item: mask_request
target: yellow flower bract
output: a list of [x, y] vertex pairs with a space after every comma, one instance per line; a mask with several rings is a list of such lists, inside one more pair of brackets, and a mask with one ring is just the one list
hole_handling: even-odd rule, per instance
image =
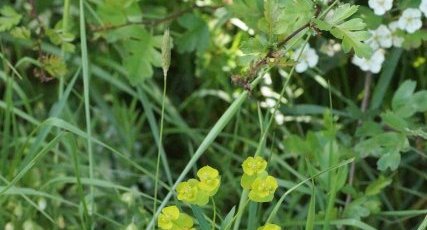
[[267, 224], [265, 225], [260, 227], [256, 230], [281, 230], [281, 227], [277, 225], [273, 224]]
[[165, 230], [176, 230], [193, 229], [192, 227], [194, 223], [191, 217], [184, 213], [181, 213], [179, 209], [175, 206], [169, 206], [165, 208], [164, 208], [158, 218], [158, 225], [160, 229]]
[[198, 185], [200, 189], [201, 189], [207, 192], [209, 196], [214, 196], [219, 187], [220, 183], [220, 178], [218, 170], [215, 169], [209, 166], [205, 166], [198, 170], [197, 175], [199, 177], [200, 181]]
[[249, 157], [243, 162], [242, 166], [244, 173], [250, 176], [258, 174], [262, 172], [266, 169], [267, 163], [262, 157], [256, 156], [254, 157]]
[[208, 203], [211, 196], [215, 195], [219, 188], [220, 184], [220, 176], [218, 170], [215, 169], [209, 166], [205, 166], [198, 170], [197, 175], [200, 180], [192, 178], [187, 181], [179, 183], [176, 188], [178, 201], [179, 200], [187, 202], [191, 204], [195, 204], [200, 206], [204, 206]]
[[272, 200], [275, 192], [278, 187], [277, 179], [271, 176], [268, 176], [266, 177], [257, 178], [253, 183], [251, 187], [251, 189], [249, 193], [249, 199], [256, 202], [268, 202]]

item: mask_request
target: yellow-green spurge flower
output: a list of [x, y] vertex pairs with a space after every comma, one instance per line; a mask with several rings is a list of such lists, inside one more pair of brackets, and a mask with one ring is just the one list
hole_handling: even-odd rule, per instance
[[242, 166], [243, 170], [246, 175], [250, 176], [262, 173], [266, 168], [267, 164], [267, 163], [262, 157], [256, 156], [254, 157], [249, 157], [243, 162]]
[[265, 225], [260, 227], [256, 230], [281, 230], [281, 227], [277, 225], [273, 224], [267, 224]]
[[194, 230], [193, 225], [194, 224], [192, 218], [188, 215], [184, 213], [180, 212], [180, 210], [175, 206], [169, 206], [164, 208], [158, 218], [158, 227], [163, 230]]
[[249, 190], [249, 199], [255, 202], [268, 202], [272, 200], [275, 192], [278, 186], [277, 180], [273, 177], [268, 175], [269, 174], [265, 171], [267, 163], [262, 157], [256, 156], [254, 157], [249, 157], [243, 162], [242, 166], [244, 173], [241, 179], [241, 183], [242, 187]]
[[260, 177], [255, 180], [252, 184], [249, 194], [249, 199], [256, 202], [268, 202], [272, 200], [274, 196], [274, 194], [278, 186], [277, 180], [273, 177], [271, 176], [267, 176], [265, 177]]
[[220, 185], [220, 176], [218, 170], [215, 169], [209, 166], [205, 166], [198, 170], [197, 175], [200, 180], [192, 178], [187, 181], [179, 183], [176, 188], [178, 201], [179, 200], [187, 202], [191, 204], [195, 204], [201, 206], [205, 205], [209, 202], [209, 198], [215, 195]]

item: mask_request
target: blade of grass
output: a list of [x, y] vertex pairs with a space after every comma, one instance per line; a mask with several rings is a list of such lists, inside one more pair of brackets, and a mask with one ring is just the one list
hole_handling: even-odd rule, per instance
[[[83, 82], [85, 114], [86, 125], [87, 141], [87, 147], [89, 162], [89, 177], [93, 179], [94, 177], [94, 163], [92, 145], [92, 140], [91, 121], [89, 95], [90, 82], [89, 63], [87, 47], [86, 27], [85, 22], [85, 16], [83, 0], [80, 0], [80, 6], [79, 4], [80, 9], [79, 13], [80, 23], [81, 56], [83, 73]], [[94, 210], [94, 188], [92, 185], [90, 186], [89, 199], [90, 203], [89, 208], [89, 215], [91, 216]]]
[[312, 181], [312, 192], [309, 206], [307, 218], [306, 225], [306, 230], [312, 230], [314, 229], [315, 215], [315, 207], [316, 201], [315, 196], [316, 198], [315, 189], [314, 181]]
[[371, 101], [370, 108], [372, 110], [379, 109], [379, 108], [382, 103], [386, 93], [387, 89], [389, 86], [391, 82], [391, 80], [394, 74], [399, 60], [403, 51], [402, 49], [398, 48], [392, 50], [385, 61], [383, 66], [383, 70], [375, 87], [373, 93]]
[[426, 230], [427, 228], [427, 214], [424, 219], [420, 225], [417, 229], [418, 230]]
[[[75, 126], [65, 121], [58, 118], [50, 118], [48, 119], [42, 123], [42, 127], [47, 126], [60, 128], [70, 132], [85, 139], [87, 139], [88, 138], [87, 133], [81, 130]], [[101, 141], [96, 138], [91, 138], [94, 143], [99, 145], [109, 150], [120, 158], [124, 160], [132, 166], [140, 171], [144, 174], [154, 179], [155, 175], [151, 173], [133, 160], [129, 158], [126, 154], [122, 153], [109, 145]], [[159, 180], [159, 184], [165, 188], [165, 189], [170, 190], [170, 187], [166, 184]]]
[[[65, 34], [68, 32], [69, 25], [69, 21], [70, 17], [69, 18], [70, 8], [70, 0], [64, 0], [63, 12], [62, 23], [62, 33]], [[65, 76], [60, 76], [59, 79], [59, 90], [58, 94], [59, 98], [61, 98], [63, 94], [64, 88]], [[61, 48], [61, 55], [64, 60], [65, 58], [66, 53], [65, 50], [65, 44], [63, 44]]]
[[[33, 201], [25, 194], [18, 194], [22, 197], [32, 206], [37, 210], [44, 216], [52, 223], [56, 225], [56, 223], [50, 215], [49, 215], [42, 209]], [[7, 186], [10, 182], [8, 180], [0, 175], [0, 178]]]
[[87, 206], [86, 199], [84, 199], [84, 193], [83, 188], [80, 177], [79, 159], [76, 147], [77, 145], [76, 141], [75, 140], [70, 134], [65, 137], [71, 140], [69, 141], [73, 143], [70, 145], [71, 149], [71, 153], [73, 162], [75, 177], [76, 175], [77, 188], [81, 203], [82, 203], [83, 209], [83, 216], [81, 216], [81, 220], [83, 228], [86, 229], [91, 225], [87, 224], [85, 220], [90, 221], [90, 219]]
[[203, 210], [197, 206], [195, 205], [191, 205], [191, 207], [192, 211], [198, 222], [198, 224], [201, 230], [210, 230], [210, 227], [207, 221], [204, 216]]
[[[330, 222], [331, 225], [335, 225], [338, 230], [339, 225], [340, 226], [344, 226], [343, 225], [347, 226], [351, 226], [359, 229], [366, 230], [376, 230], [376, 228], [374, 228], [371, 226], [363, 222], [356, 219], [342, 219], [338, 220], [334, 220]], [[305, 221], [293, 221], [295, 222], [288, 221], [290, 222], [285, 222], [281, 224], [284, 226], [293, 226], [304, 225], [305, 223]], [[315, 225], [324, 225], [324, 221], [315, 221]]]
[[10, 183], [1, 190], [0, 191], [0, 195], [4, 194], [5, 192], [13, 186], [35, 165], [39, 162], [39, 160], [43, 158], [58, 142], [62, 136], [62, 133], [60, 133], [47, 144], [45, 146], [41, 151], [37, 153], [33, 159], [27, 164], [23, 167], [23, 169], [19, 171], [17, 175], [12, 179]]
[[228, 213], [224, 219], [220, 227], [220, 230], [228, 230], [230, 228], [232, 220], [233, 220], [233, 217], [235, 213], [236, 208], [234, 205], [233, 207]]

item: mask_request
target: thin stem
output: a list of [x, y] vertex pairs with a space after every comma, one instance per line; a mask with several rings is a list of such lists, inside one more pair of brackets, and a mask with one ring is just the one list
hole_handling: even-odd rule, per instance
[[[64, 0], [63, 14], [62, 33], [64, 34], [68, 32], [69, 19], [70, 5], [70, 0]], [[61, 98], [63, 94], [64, 88], [64, 77], [66, 76], [60, 76], [59, 81], [59, 93], [58, 91], [59, 98]], [[61, 55], [64, 60], [65, 58], [65, 45], [63, 44], [61, 48]]]
[[150, 20], [144, 20], [137, 22], [129, 22], [122, 24], [118, 25], [104, 26], [92, 29], [93, 32], [99, 32], [109, 30], [119, 29], [120, 28], [133, 25], [140, 25], [155, 26], [172, 21], [181, 16], [197, 8], [200, 9], [206, 9], [215, 10], [219, 8], [223, 7], [223, 5], [213, 6], [198, 6], [194, 4], [188, 8], [177, 11], [163, 18]]
[[213, 197], [212, 197], [211, 201], [212, 199], [213, 210], [212, 225], [212, 230], [215, 230], [216, 218], [217, 213], [216, 212], [216, 205]]
[[[372, 72], [367, 72], [365, 77], [364, 88], [364, 96], [362, 100], [360, 108], [363, 113], [367, 110], [371, 93], [372, 76]], [[355, 162], [352, 162], [350, 167], [349, 174], [348, 185], [352, 186], [354, 182], [355, 170]], [[345, 206], [343, 207], [347, 207], [351, 201], [352, 198], [350, 192], [346, 197]], [[360, 124], [361, 126], [362, 122], [360, 119], [358, 122], [359, 126]]]
[[[157, 209], [157, 198], [158, 188], [159, 172], [160, 164], [161, 148], [163, 137], [164, 116], [165, 100], [166, 96], [167, 84], [167, 73], [165, 72], [163, 80], [164, 80], [163, 85], [162, 105], [161, 110], [160, 126], [159, 137], [158, 150], [156, 166], [155, 184], [154, 197], [153, 212], [156, 213]], [[153, 228], [154, 230], [154, 225]]]

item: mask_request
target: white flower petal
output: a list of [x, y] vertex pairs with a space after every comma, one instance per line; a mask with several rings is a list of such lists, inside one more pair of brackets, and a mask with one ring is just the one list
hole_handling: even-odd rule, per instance
[[375, 14], [377, 15], [381, 15], [385, 14], [385, 12], [389, 11], [392, 7], [393, 3], [393, 0], [369, 0], [368, 3], [370, 8], [373, 9]]
[[307, 70], [308, 66], [306, 62], [304, 61], [305, 62], [301, 62], [297, 64], [295, 68], [296, 72], [301, 73]]
[[409, 33], [413, 33], [422, 27], [421, 15], [421, 11], [419, 9], [413, 8], [409, 8], [405, 10], [404, 10], [398, 22], [399, 28], [408, 32]]
[[419, 8], [424, 14], [426, 18], [427, 16], [427, 0], [422, 0], [421, 4], [420, 4]]

